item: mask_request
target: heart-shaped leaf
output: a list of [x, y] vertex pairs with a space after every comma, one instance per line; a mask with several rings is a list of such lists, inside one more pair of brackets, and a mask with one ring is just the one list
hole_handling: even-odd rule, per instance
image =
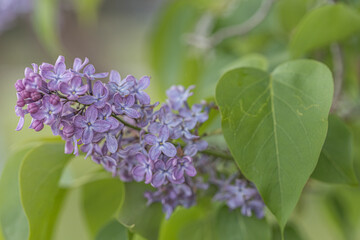
[[279, 224], [283, 228], [289, 216], [296, 204], [304, 186], [315, 167], [327, 133], [327, 119], [333, 95], [333, 83], [331, 73], [326, 66], [318, 62], [310, 60], [298, 60], [285, 63], [277, 67], [271, 75], [261, 70], [250, 68], [239, 68], [226, 73], [219, 81], [216, 91], [216, 99], [221, 111], [223, 133], [231, 152], [244, 175], [256, 184], [262, 197], [269, 208], [278, 220]]
[[66, 165], [72, 157], [72, 155], [64, 154], [64, 143], [51, 142], [53, 143], [46, 143], [32, 150], [25, 158], [20, 169], [20, 183], [21, 201], [29, 223], [29, 236], [28, 240], [47, 240], [51, 238], [60, 208], [66, 194], [67, 190], [59, 188], [58, 184], [63, 170]]
[[313, 178], [326, 182], [331, 183], [335, 183], [355, 185], [358, 183], [355, 174], [353, 164], [353, 151], [352, 147], [353, 143], [352, 135], [350, 131], [342, 120], [338, 117], [334, 115], [329, 115], [329, 127], [326, 139], [322, 150], [320, 156], [318, 163], [312, 175]]

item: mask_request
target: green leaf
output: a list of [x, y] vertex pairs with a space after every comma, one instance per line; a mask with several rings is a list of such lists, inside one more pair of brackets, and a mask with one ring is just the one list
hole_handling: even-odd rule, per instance
[[215, 209], [213, 203], [208, 199], [198, 199], [196, 205], [188, 209], [186, 208], [178, 207], [174, 212], [169, 219], [164, 219], [161, 225], [159, 240], [167, 240], [169, 239], [176, 240], [189, 239], [182, 236], [183, 232], [187, 232], [187, 227], [191, 226], [199, 222], [203, 222], [205, 218], [206, 219], [212, 216]]
[[223, 133], [230, 150], [242, 172], [247, 178], [255, 183], [265, 203], [278, 220], [282, 229], [295, 206], [300, 196], [302, 189], [316, 166], [327, 131], [327, 119], [333, 95], [333, 83], [331, 73], [326, 66], [318, 62], [310, 60], [298, 60], [285, 63], [277, 67], [271, 75], [263, 71], [252, 68], [240, 68], [226, 73], [219, 81], [216, 91], [216, 99], [221, 111]]
[[[291, 224], [292, 225], [287, 224], [284, 230], [284, 239], [287, 240], [304, 240], [304, 239], [299, 232], [295, 227], [295, 226]], [[278, 226], [274, 226], [273, 229], [272, 236], [272, 240], [282, 240], [281, 233], [281, 232]]]
[[120, 210], [118, 218], [119, 222], [129, 228], [129, 230], [142, 236], [149, 240], [157, 240], [158, 238], [160, 225], [163, 218], [161, 204], [157, 203], [154, 203], [149, 206], [147, 205], [147, 201], [144, 195], [144, 191], [153, 191], [154, 189], [147, 185], [140, 183], [125, 183], [125, 198], [121, 209]]
[[259, 219], [254, 216], [249, 217], [242, 215], [240, 209], [235, 210], [231, 211], [226, 207], [222, 207], [219, 211], [216, 218], [216, 223], [217, 233], [218, 239], [225, 240], [259, 240], [257, 239], [265, 240], [271, 240], [271, 229], [267, 222], [263, 219]]
[[60, 45], [57, 26], [58, 26], [57, 22], [58, 0], [35, 0], [34, 5], [33, 22], [33, 26], [36, 31], [37, 35], [40, 40], [44, 45], [44, 46], [51, 54], [55, 56], [58, 52]]
[[92, 236], [96, 235], [101, 227], [102, 227], [115, 216], [116, 212], [121, 206], [124, 196], [124, 190], [123, 183], [117, 178], [112, 178], [108, 179], [104, 179], [88, 183], [82, 187], [82, 206], [85, 218], [89, 229]]
[[98, 240], [128, 240], [128, 231], [126, 227], [125, 227], [120, 223], [117, 220], [113, 219], [104, 226], [97, 235], [95, 239]]
[[295, 58], [296, 57], [300, 56], [311, 50], [329, 45], [330, 44], [345, 39], [360, 30], [360, 16], [357, 11], [343, 4], [335, 4], [321, 7], [314, 10], [304, 17], [299, 24], [290, 42], [290, 50]]
[[320, 156], [318, 163], [312, 175], [313, 178], [326, 182], [331, 183], [335, 183], [355, 185], [358, 183], [355, 174], [353, 166], [353, 142], [352, 135], [350, 131], [342, 120], [338, 117], [334, 115], [329, 115], [329, 127], [326, 139], [322, 150]]
[[60, 179], [63, 169], [72, 157], [72, 155], [64, 154], [64, 144], [55, 142], [51, 143], [46, 143], [34, 149], [27, 155], [22, 164], [20, 170], [20, 183], [21, 201], [29, 223], [29, 240], [47, 240], [51, 238], [56, 220], [62, 203], [66, 194], [66, 190], [58, 187], [58, 183]]
[[1, 177], [0, 186], [0, 217], [1, 225], [3, 233], [5, 239], [10, 240], [26, 239], [28, 235], [28, 225], [26, 216], [23, 209], [20, 201], [19, 180], [19, 170], [23, 159], [30, 149], [24, 149], [13, 154], [8, 160], [6, 164]]

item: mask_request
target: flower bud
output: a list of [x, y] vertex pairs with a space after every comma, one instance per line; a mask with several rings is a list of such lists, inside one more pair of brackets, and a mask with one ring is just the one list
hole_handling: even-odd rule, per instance
[[41, 99], [42, 97], [41, 93], [39, 92], [32, 92], [31, 94], [31, 98], [33, 101], [37, 101]]
[[27, 91], [23, 90], [25, 91], [22, 91], [19, 93], [20, 95], [23, 99], [30, 98], [31, 97], [31, 93]]
[[69, 138], [70, 138], [74, 135], [75, 131], [75, 130], [74, 126], [70, 125], [66, 125], [63, 129], [63, 133], [64, 137]]
[[23, 85], [23, 81], [24, 80], [20, 79], [16, 81], [15, 86], [17, 92], [20, 92], [24, 90], [25, 88], [24, 83]]
[[31, 123], [30, 128], [31, 128], [38, 132], [39, 131], [41, 131], [43, 129], [44, 125], [43, 121], [39, 120], [35, 120]]
[[17, 106], [20, 107], [24, 107], [25, 105], [26, 104], [24, 99], [23, 98], [19, 98], [17, 101]]
[[60, 100], [60, 97], [56, 95], [51, 95], [49, 100], [52, 105], [56, 105], [59, 104]]
[[29, 104], [27, 109], [29, 113], [33, 114], [37, 112], [38, 112], [39, 108], [39, 105], [35, 103], [31, 103]]

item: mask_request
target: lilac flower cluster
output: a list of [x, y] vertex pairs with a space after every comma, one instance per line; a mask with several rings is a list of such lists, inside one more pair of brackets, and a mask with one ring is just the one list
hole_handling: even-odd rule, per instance
[[[114, 176], [118, 176], [123, 181], [142, 181], [153, 186], [156, 191], [144, 193], [149, 204], [160, 201], [168, 218], [178, 205], [189, 207], [194, 205], [198, 191], [207, 189], [210, 184], [217, 184], [221, 189], [214, 199], [225, 201], [231, 209], [241, 207], [244, 214], [250, 216], [253, 210], [260, 218], [263, 206], [255, 201], [262, 202], [255, 187], [250, 184], [241, 185], [238, 181], [234, 186], [227, 182], [222, 183], [216, 176], [216, 170], [210, 162], [218, 160], [203, 153], [209, 145], [198, 134], [200, 125], [207, 120], [211, 106], [205, 103], [190, 105], [187, 100], [192, 94], [193, 85], [187, 89], [181, 86], [173, 86], [167, 92], [168, 100], [159, 107], [159, 103], [152, 104], [149, 96], [144, 90], [150, 85], [150, 79], [147, 75], [139, 79], [129, 75], [122, 79], [117, 71], [98, 73], [86, 57], [83, 62], [79, 57], [74, 60], [72, 68], [67, 68], [64, 57], [60, 56], [54, 64], [44, 63], [40, 65], [32, 64], [32, 68], [25, 68], [25, 77], [17, 81], [15, 85], [18, 100], [14, 110], [20, 119], [16, 130], [21, 130], [24, 124], [25, 115], [29, 115], [32, 119], [30, 127], [36, 131], [41, 131], [45, 125], [49, 125], [54, 135], [58, 135], [66, 141], [65, 152], [79, 155], [79, 149], [95, 162], [101, 165]], [[203, 176], [210, 173], [211, 177], [205, 183]], [[109, 81], [105, 83], [99, 80], [108, 77]]]

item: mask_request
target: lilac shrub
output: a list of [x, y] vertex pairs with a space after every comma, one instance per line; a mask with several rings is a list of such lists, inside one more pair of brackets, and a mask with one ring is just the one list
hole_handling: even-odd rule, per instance
[[[193, 85], [186, 89], [181, 86], [174, 86], [167, 90], [168, 100], [161, 105], [157, 103], [152, 104], [149, 95], [144, 91], [150, 84], [150, 77], [146, 76], [138, 79], [130, 74], [123, 79], [117, 71], [97, 73], [94, 66], [87, 60], [75, 59], [72, 68], [67, 68], [64, 57], [60, 56], [54, 64], [44, 63], [40, 65], [32, 64], [32, 68], [25, 68], [25, 77], [16, 82], [17, 100], [15, 111], [20, 118], [16, 131], [22, 129], [25, 115], [29, 115], [32, 119], [30, 127], [36, 131], [41, 131], [45, 125], [49, 125], [54, 135], [59, 135], [65, 142], [65, 153], [78, 155], [80, 150], [85, 154], [85, 158], [91, 157], [94, 162], [101, 165], [114, 176], [126, 182], [131, 181], [144, 182], [153, 186], [155, 190], [143, 193], [149, 204], [159, 202], [163, 205], [163, 209], [168, 219], [177, 206], [192, 207], [196, 202], [196, 196], [202, 191], [206, 193], [210, 186], [217, 186], [218, 190], [213, 199], [225, 202], [232, 209], [240, 208], [243, 214], [249, 216], [253, 213], [259, 218], [263, 217], [264, 204], [254, 185], [242, 177], [221, 173], [217, 168], [224, 160], [218, 156], [207, 152], [208, 144], [199, 134], [199, 128], [207, 119], [212, 105], [204, 102], [190, 106], [187, 100], [192, 94]], [[109, 81], [105, 83], [99, 80], [108, 77]]]

